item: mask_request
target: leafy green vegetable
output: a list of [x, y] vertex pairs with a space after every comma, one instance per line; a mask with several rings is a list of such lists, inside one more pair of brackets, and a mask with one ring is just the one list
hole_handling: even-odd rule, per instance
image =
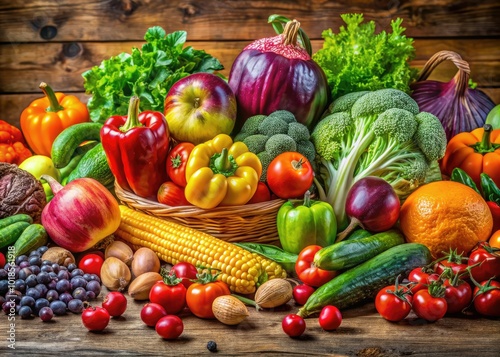
[[403, 35], [405, 28], [401, 27], [402, 19], [391, 20], [392, 33], [388, 34], [384, 30], [375, 35], [375, 23], [371, 21], [363, 24], [363, 14], [344, 14], [340, 16], [347, 26], [341, 26], [337, 35], [330, 29], [323, 31], [322, 36], [324, 40], [323, 47], [314, 54], [313, 58], [325, 72], [332, 95], [332, 100], [345, 94], [358, 91], [369, 91], [387, 88], [393, 88], [409, 93], [409, 83], [416, 78], [419, 70], [409, 67], [409, 61], [415, 57], [415, 50], [413, 46], [413, 40]]
[[196, 50], [190, 46], [184, 47], [187, 36], [186, 31], [178, 31], [167, 34], [163, 28], [156, 26], [148, 29], [144, 38], [146, 42], [141, 49], [132, 48], [131, 54], [123, 53], [105, 60], [99, 65], [83, 73], [84, 87], [87, 93], [92, 95], [87, 104], [92, 122], [103, 122], [112, 115], [126, 115], [130, 99], [134, 94], [140, 98], [140, 111], [150, 110], [163, 112], [165, 98], [171, 86], [180, 79], [190, 74], [198, 72], [213, 72], [224, 68], [218, 60], [202, 50]]

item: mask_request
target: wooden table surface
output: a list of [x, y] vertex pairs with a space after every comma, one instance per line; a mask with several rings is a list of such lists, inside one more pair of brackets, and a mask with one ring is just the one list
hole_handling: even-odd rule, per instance
[[[343, 322], [337, 330], [330, 332], [323, 331], [314, 316], [306, 319], [306, 332], [299, 338], [291, 339], [281, 330], [281, 320], [287, 313], [299, 311], [293, 300], [279, 309], [257, 311], [249, 306], [250, 316], [238, 326], [226, 326], [216, 320], [203, 320], [195, 317], [187, 310], [180, 315], [184, 323], [184, 331], [177, 340], [169, 341], [161, 339], [153, 329], [143, 324], [140, 318], [140, 310], [144, 303], [129, 299], [127, 310], [121, 318], [112, 318], [107, 328], [101, 333], [88, 332], [82, 324], [80, 314], [70, 314], [54, 318], [51, 322], [43, 322], [38, 318], [24, 320], [16, 316], [15, 322], [15, 350], [8, 348], [8, 322], [4, 315], [1, 319], [1, 335], [0, 355], [60, 356], [115, 355], [179, 356], [192, 355], [208, 356], [213, 355], [313, 355], [375, 357], [386, 356], [442, 356], [455, 357], [474, 356], [487, 357], [500, 356], [500, 319], [489, 319], [477, 316], [446, 317], [434, 323], [428, 323], [412, 314], [401, 323], [390, 323], [380, 317], [371, 302], [343, 311]], [[216, 354], [209, 352], [206, 346], [211, 339], [217, 343], [218, 350]], [[98, 307], [102, 300], [98, 298], [93, 304]]]

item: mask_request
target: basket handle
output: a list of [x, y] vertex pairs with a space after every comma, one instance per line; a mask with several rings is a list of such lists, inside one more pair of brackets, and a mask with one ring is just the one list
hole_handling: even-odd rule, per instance
[[427, 79], [432, 72], [438, 65], [447, 60], [452, 61], [454, 65], [458, 68], [458, 72], [455, 76], [456, 80], [456, 85], [458, 89], [458, 94], [464, 94], [468, 86], [470, 75], [470, 67], [468, 63], [457, 53], [452, 51], [444, 50], [436, 53], [427, 61], [420, 73], [416, 81], [417, 82], [423, 81]]

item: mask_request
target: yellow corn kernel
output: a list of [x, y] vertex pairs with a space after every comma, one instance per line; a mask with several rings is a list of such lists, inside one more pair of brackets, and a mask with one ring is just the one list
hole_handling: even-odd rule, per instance
[[267, 274], [268, 275], [268, 279], [279, 278], [286, 278], [287, 276], [286, 270], [279, 264], [276, 262], [263, 257], [260, 255], [256, 253], [252, 253], [253, 257], [257, 259], [257, 261], [261, 263], [262, 268]]

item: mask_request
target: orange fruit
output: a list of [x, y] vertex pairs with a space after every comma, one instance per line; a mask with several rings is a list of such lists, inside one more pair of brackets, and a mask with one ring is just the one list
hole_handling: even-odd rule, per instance
[[489, 244], [491, 247], [498, 248], [500, 249], [500, 230], [496, 230], [492, 235], [489, 240]]
[[452, 249], [456, 249], [458, 253], [467, 253], [479, 242], [488, 240], [491, 234], [493, 223], [492, 215], [484, 199], [473, 189], [461, 183], [450, 181], [436, 181], [421, 186], [411, 194], [401, 206], [400, 217], [400, 228], [405, 236], [406, 241], [420, 243], [426, 245], [434, 258], [440, 257]]

